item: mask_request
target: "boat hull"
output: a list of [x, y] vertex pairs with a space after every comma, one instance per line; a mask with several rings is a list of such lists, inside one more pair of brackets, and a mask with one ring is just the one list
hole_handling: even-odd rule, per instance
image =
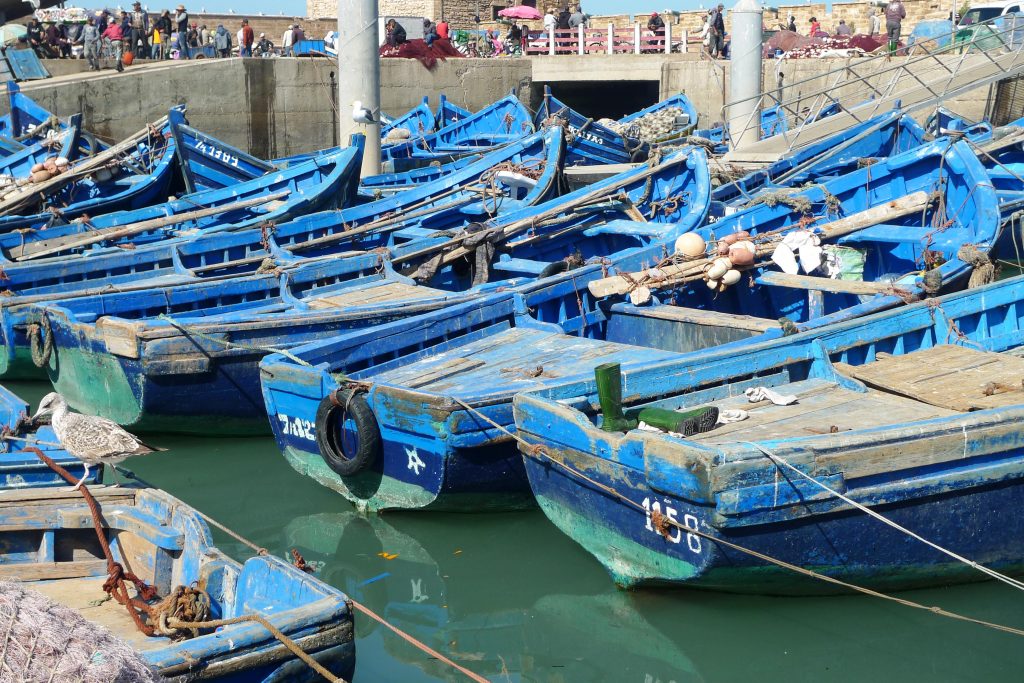
[[[539, 443], [566, 468], [543, 456], [524, 458], [531, 487], [542, 510], [555, 525], [597, 558], [621, 587], [676, 586], [731, 592], [790, 595], [852, 592], [847, 588], [767, 563], [709, 538], [668, 526], [661, 534], [652, 523], [651, 508], [707, 535], [841, 581], [878, 590], [894, 590], [986, 580], [986, 576], [963, 563], [954, 560], [854, 509], [781, 522], [728, 529], [716, 527], [714, 506], [698, 505], [650, 488], [645, 473], [574, 449], [556, 447], [534, 433], [523, 434], [530, 443]], [[1024, 523], [1007, 519], [1003, 512], [1021, 505], [1024, 489], [1017, 478], [992, 482], [981, 479], [968, 490], [923, 495], [894, 504], [872, 507], [875, 511], [933, 541], [999, 571], [1016, 575], [1024, 571]]]

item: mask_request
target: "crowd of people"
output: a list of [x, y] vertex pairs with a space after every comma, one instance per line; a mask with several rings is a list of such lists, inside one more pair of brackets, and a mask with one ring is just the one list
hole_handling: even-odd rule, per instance
[[293, 54], [294, 46], [307, 38], [299, 24], [290, 24], [282, 36], [280, 50], [264, 32], [257, 36], [246, 18], [241, 20], [234, 34], [221, 23], [212, 29], [191, 19], [184, 5], [178, 5], [173, 12], [165, 10], [154, 16], [142, 9], [141, 2], [135, 1], [131, 11], [112, 12], [107, 9], [88, 16], [85, 23], [55, 21], [41, 22], [34, 18], [27, 21], [25, 41], [41, 58], [80, 58], [88, 60], [91, 69], [98, 70], [102, 60], [114, 60], [117, 70], [123, 70], [127, 52], [135, 59], [186, 59], [210, 56], [224, 58], [237, 54], [244, 57], [264, 57]]

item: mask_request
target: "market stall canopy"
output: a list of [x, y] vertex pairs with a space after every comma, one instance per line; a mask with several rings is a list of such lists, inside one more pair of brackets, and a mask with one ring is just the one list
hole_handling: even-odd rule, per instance
[[504, 9], [498, 12], [498, 16], [509, 18], [532, 20], [539, 19], [543, 16], [536, 8], [525, 5], [519, 5]]

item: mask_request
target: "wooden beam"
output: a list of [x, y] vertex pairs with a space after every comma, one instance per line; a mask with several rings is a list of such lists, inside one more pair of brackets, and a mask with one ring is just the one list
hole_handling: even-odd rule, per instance
[[837, 280], [819, 276], [797, 275], [791, 275], [774, 271], [764, 271], [755, 279], [758, 284], [806, 290], [812, 290], [833, 293], [841, 293], [861, 295], [872, 295], [890, 292], [893, 285], [888, 282], [872, 282], [849, 280]]

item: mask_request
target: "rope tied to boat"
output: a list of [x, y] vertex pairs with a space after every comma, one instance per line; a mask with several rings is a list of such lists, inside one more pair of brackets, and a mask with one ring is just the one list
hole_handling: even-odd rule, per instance
[[[186, 337], [196, 337], [229, 349], [236, 349], [248, 351], [279, 354], [304, 367], [313, 367], [310, 363], [297, 356], [286, 349], [267, 345], [250, 345], [218, 338], [195, 329], [195, 326], [183, 324], [167, 314], [160, 314], [156, 318], [166, 322], [177, 329]], [[201, 349], [200, 345], [195, 345]]]
[[972, 271], [966, 288], [972, 289], [986, 285], [995, 281], [997, 272], [996, 266], [991, 259], [988, 253], [981, 250], [974, 244], [964, 244], [958, 249], [957, 256], [960, 260], [972, 267]]
[[281, 267], [273, 257], [264, 257], [255, 272], [256, 275], [268, 274], [279, 275], [284, 272], [284, 268]]
[[[937, 606], [930, 606], [855, 584], [793, 564], [693, 527], [686, 526], [683, 522], [665, 516], [662, 523], [670, 525], [685, 533], [691, 534], [801, 575], [826, 582], [854, 592], [878, 598], [945, 617], [1024, 637], [1024, 629], [1017, 628], [980, 619], [947, 610]], [[496, 422], [480, 411], [453, 396], [452, 400], [468, 411], [510, 437], [518, 443], [523, 454], [536, 460], [544, 459], [561, 469], [571, 476], [584, 482], [646, 515], [648, 511], [643, 505], [610, 486], [596, 480], [553, 455], [540, 444], [529, 442], [517, 433]], [[1015, 579], [1008, 579], [1018, 583]]]
[[[199, 629], [194, 623], [207, 621], [211, 613], [209, 595], [194, 583], [187, 587], [179, 585], [159, 603], [151, 607], [150, 614], [157, 634], [168, 637], [175, 641], [198, 637]], [[172, 620], [176, 624], [172, 628], [170, 624]]]
[[31, 358], [36, 367], [43, 368], [47, 366], [52, 355], [53, 345], [53, 334], [52, 327], [47, 314], [43, 312], [38, 322], [29, 324], [27, 329]]

